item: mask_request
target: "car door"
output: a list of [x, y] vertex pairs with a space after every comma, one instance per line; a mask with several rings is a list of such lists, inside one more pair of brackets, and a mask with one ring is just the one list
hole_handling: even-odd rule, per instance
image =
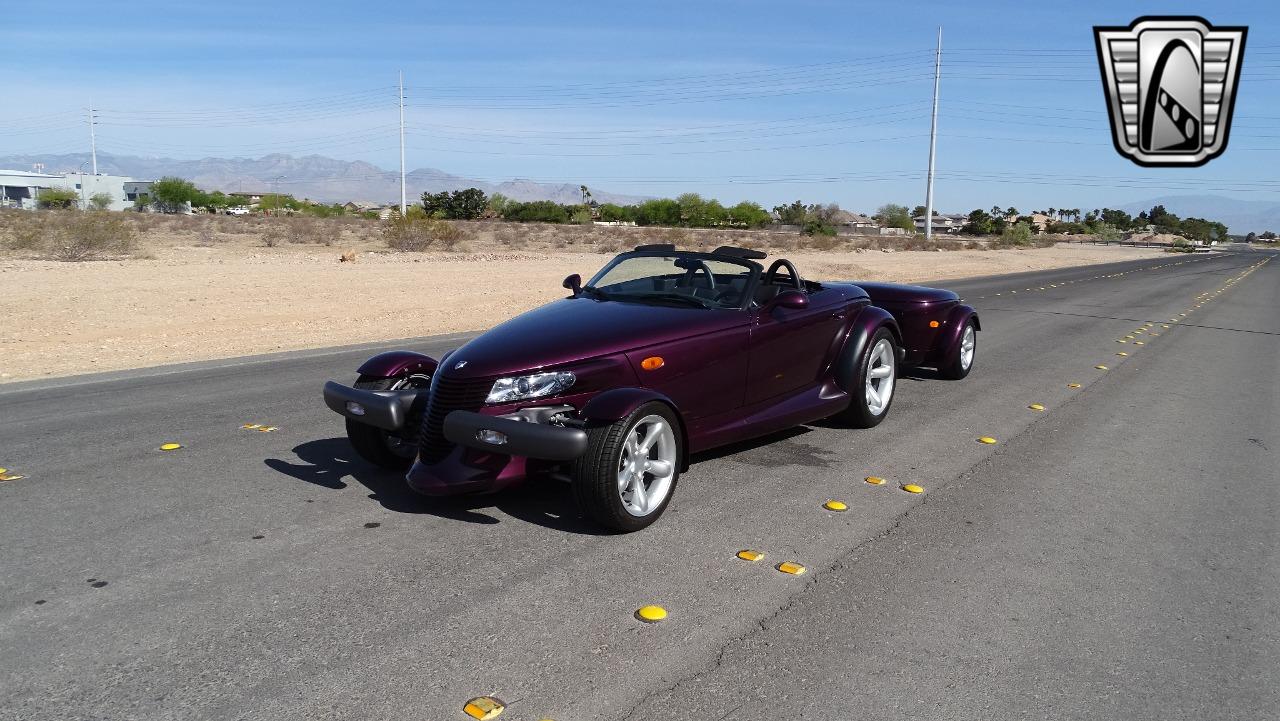
[[848, 301], [844, 294], [833, 288], [809, 293], [810, 305], [803, 309], [789, 309], [777, 307], [767, 307], [756, 310], [750, 338], [746, 396], [746, 405], [797, 392], [815, 383], [826, 364], [837, 337], [845, 329]]

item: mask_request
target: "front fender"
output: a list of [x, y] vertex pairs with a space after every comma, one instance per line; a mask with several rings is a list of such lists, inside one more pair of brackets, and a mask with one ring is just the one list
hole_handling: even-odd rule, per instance
[[585, 404], [580, 412], [581, 417], [589, 423], [594, 422], [611, 423], [627, 417], [643, 404], [653, 401], [665, 403], [678, 412], [676, 406], [666, 395], [650, 389], [633, 387], [609, 389], [593, 397]]
[[943, 365], [948, 364], [955, 360], [956, 355], [959, 351], [960, 338], [967, 321], [972, 319], [976, 331], [982, 330], [978, 316], [974, 308], [967, 305], [956, 305], [948, 315], [943, 331], [936, 340], [933, 355], [937, 362]]
[[847, 393], [852, 393], [857, 384], [860, 359], [873, 335], [882, 327], [888, 327], [893, 334], [897, 348], [898, 360], [902, 359], [903, 348], [901, 332], [893, 316], [887, 311], [877, 306], [868, 305], [861, 310], [854, 321], [834, 365], [833, 376], [837, 385]]
[[438, 365], [438, 361], [424, 354], [405, 350], [395, 350], [381, 353], [369, 359], [357, 369], [359, 374], [363, 375], [389, 378], [409, 374], [416, 374], [433, 375]]

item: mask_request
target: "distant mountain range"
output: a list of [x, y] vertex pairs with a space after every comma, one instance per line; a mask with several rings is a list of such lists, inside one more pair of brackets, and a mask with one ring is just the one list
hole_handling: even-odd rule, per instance
[[[165, 176], [177, 176], [191, 181], [205, 190], [272, 192], [277, 188], [275, 179], [284, 175], [278, 186], [280, 192], [324, 202], [366, 201], [377, 202], [398, 202], [400, 197], [400, 172], [386, 170], [362, 161], [344, 161], [317, 155], [299, 157], [283, 154], [274, 154], [255, 159], [243, 158], [207, 158], [196, 160], [139, 157], [98, 153], [98, 169], [100, 173], [129, 176], [141, 180], [152, 180]], [[420, 168], [407, 173], [406, 184], [410, 202], [416, 202], [423, 192], [438, 192], [476, 187], [491, 195], [495, 192], [519, 201], [546, 200], [567, 204], [581, 202], [580, 184], [570, 183], [542, 183], [517, 179], [495, 184], [450, 174], [434, 168]], [[61, 155], [16, 155], [0, 157], [0, 169], [30, 170], [35, 163], [43, 164], [45, 173], [74, 172], [91, 157], [86, 153]], [[591, 188], [592, 196], [597, 202], [627, 204], [643, 201], [642, 197], [622, 195]]]
[[1260, 200], [1245, 200], [1213, 195], [1188, 195], [1184, 196], [1164, 196], [1122, 205], [1118, 208], [1134, 215], [1142, 211], [1149, 211], [1154, 205], [1162, 205], [1169, 211], [1181, 217], [1197, 217], [1226, 224], [1230, 233], [1243, 235], [1252, 232], [1262, 233], [1268, 229], [1280, 233], [1280, 202]]

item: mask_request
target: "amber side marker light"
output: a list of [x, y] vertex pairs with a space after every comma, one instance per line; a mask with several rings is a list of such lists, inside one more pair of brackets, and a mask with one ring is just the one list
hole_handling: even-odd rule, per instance
[[664, 358], [657, 356], [652, 356], [642, 360], [641, 365], [642, 369], [648, 371], [656, 370], [662, 368], [665, 364]]
[[940, 325], [939, 321], [933, 320], [929, 322], [929, 327], [934, 328], [938, 328]]

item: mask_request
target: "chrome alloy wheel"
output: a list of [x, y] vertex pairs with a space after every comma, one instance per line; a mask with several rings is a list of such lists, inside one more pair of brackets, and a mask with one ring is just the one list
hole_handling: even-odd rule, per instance
[[661, 506], [670, 492], [677, 468], [677, 445], [673, 429], [667, 420], [658, 415], [648, 415], [632, 426], [622, 447], [618, 467], [618, 490], [624, 508], [631, 516], [644, 517]]
[[867, 411], [874, 416], [880, 416], [887, 408], [891, 400], [896, 377], [895, 368], [896, 359], [892, 342], [886, 338], [881, 338], [871, 350], [866, 373], [866, 390]]
[[974, 358], [976, 345], [976, 334], [972, 324], [967, 324], [961, 340], [960, 349], [960, 365], [963, 370], [968, 370], [972, 364]]

